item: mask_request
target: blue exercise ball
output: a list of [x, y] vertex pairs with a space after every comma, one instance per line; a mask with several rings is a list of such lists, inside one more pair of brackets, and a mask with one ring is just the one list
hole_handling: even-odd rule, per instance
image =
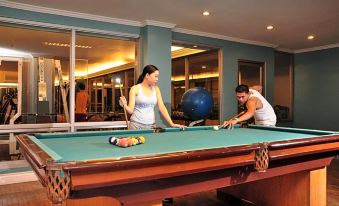
[[183, 95], [181, 101], [181, 106], [185, 117], [192, 120], [198, 120], [207, 118], [210, 113], [212, 112], [213, 106], [213, 99], [210, 93], [205, 89], [201, 87], [197, 87], [187, 90]]

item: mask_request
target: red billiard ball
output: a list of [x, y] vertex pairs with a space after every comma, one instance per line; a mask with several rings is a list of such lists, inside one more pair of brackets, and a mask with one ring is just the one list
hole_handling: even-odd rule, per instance
[[126, 138], [121, 138], [119, 141], [119, 145], [117, 146], [126, 147], [128, 146], [128, 142]]

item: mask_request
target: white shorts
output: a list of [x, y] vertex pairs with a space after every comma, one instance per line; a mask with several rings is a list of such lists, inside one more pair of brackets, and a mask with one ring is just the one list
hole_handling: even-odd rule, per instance
[[155, 123], [153, 124], [144, 124], [137, 122], [131, 120], [129, 123], [129, 129], [132, 130], [147, 129], [152, 129], [156, 128], [156, 124]]

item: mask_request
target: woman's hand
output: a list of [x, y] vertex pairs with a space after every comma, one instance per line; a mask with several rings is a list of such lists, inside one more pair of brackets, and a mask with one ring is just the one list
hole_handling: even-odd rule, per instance
[[127, 101], [125, 97], [123, 96], [121, 96], [119, 100], [119, 105], [122, 107], [126, 107], [127, 105]]
[[171, 126], [171, 127], [176, 128], [187, 128], [187, 126], [173, 123]]

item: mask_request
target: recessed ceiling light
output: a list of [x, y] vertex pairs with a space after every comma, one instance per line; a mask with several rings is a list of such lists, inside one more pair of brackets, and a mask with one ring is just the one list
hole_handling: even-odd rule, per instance
[[192, 47], [196, 48], [199, 46], [195, 45]]
[[203, 69], [205, 69], [208, 68], [204, 65], [203, 64], [201, 68]]
[[268, 25], [267, 28], [267, 30], [273, 30], [274, 26], [273, 28], [273, 25]]
[[204, 11], [202, 14], [205, 16], [209, 16], [210, 14], [210, 12], [208, 11]]
[[315, 37], [312, 35], [310, 35], [306, 38], [309, 40], [313, 40]]

